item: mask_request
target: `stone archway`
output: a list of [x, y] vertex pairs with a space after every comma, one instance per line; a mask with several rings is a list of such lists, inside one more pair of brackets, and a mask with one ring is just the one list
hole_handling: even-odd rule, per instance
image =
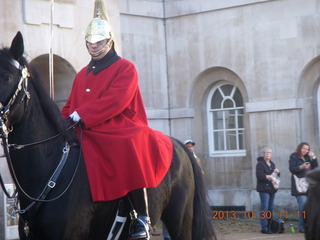
[[[69, 95], [72, 85], [74, 79], [76, 75], [76, 72], [69, 62], [59, 56], [54, 55], [53, 61], [54, 69], [54, 100], [60, 108], [63, 107]], [[43, 80], [44, 84], [49, 93], [49, 55], [45, 54], [37, 57], [30, 62], [30, 66], [35, 67]]]
[[320, 142], [320, 79], [320, 55], [310, 61], [304, 68], [301, 72], [299, 79], [299, 85], [297, 91], [298, 100], [301, 107], [301, 126], [300, 130], [301, 140], [306, 139], [310, 142], [314, 142], [318, 147]]

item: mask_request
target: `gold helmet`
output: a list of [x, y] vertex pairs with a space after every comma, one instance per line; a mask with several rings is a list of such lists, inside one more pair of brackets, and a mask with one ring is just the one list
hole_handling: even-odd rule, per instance
[[110, 22], [108, 18], [107, 11], [104, 2], [106, 0], [95, 0], [94, 15], [94, 17], [88, 26], [86, 31], [85, 40], [90, 43], [95, 43], [105, 39], [109, 39], [109, 43], [111, 44], [112, 40], [115, 44], [115, 39], [113, 34], [112, 29]]
[[92, 20], [87, 28], [85, 39], [86, 41], [91, 43], [95, 43], [102, 40], [107, 39], [111, 39], [112, 37], [111, 27], [108, 21], [104, 19], [101, 18], [101, 13], [99, 9], [96, 17]]

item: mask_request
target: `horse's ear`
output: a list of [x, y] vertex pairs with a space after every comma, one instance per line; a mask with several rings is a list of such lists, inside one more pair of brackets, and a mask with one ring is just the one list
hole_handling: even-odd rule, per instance
[[22, 35], [20, 31], [18, 31], [16, 35], [12, 41], [10, 49], [10, 52], [14, 58], [14, 59], [18, 60], [22, 57], [24, 50], [24, 46], [23, 39]]

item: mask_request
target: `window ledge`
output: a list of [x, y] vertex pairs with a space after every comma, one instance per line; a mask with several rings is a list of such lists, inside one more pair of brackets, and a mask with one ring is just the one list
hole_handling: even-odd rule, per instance
[[241, 157], [246, 156], [246, 150], [232, 150], [228, 151], [216, 151], [213, 153], [209, 154], [209, 157]]

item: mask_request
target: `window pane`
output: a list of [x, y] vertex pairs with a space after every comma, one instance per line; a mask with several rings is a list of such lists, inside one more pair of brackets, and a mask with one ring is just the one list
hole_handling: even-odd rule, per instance
[[217, 89], [214, 93], [211, 100], [211, 109], [221, 109], [221, 103], [223, 99], [223, 98], [219, 90]]
[[235, 102], [237, 107], [243, 107], [243, 101], [242, 96], [238, 88], [237, 88], [234, 94], [233, 98]]
[[230, 111], [225, 111], [225, 115], [226, 129], [235, 129], [236, 127], [236, 121], [235, 110], [228, 110]]
[[237, 140], [236, 142], [237, 136], [236, 131], [227, 131], [226, 138], [227, 146], [227, 150], [237, 150]]
[[243, 122], [243, 115], [238, 115], [238, 128], [243, 128], [244, 127]]
[[224, 85], [220, 87], [223, 92], [225, 96], [230, 96], [231, 93], [234, 86], [232, 85], [227, 84], [225, 85]]
[[234, 108], [235, 107], [233, 101], [231, 99], [228, 99], [224, 100], [223, 104], [223, 108]]
[[221, 111], [216, 111], [212, 113], [213, 115], [213, 129], [215, 130], [219, 130], [223, 129], [223, 112]]
[[243, 130], [239, 130], [238, 134], [239, 142], [239, 149], [244, 149], [244, 131]]
[[214, 132], [214, 150], [218, 151], [221, 150], [225, 150], [224, 147], [224, 139], [223, 132]]

